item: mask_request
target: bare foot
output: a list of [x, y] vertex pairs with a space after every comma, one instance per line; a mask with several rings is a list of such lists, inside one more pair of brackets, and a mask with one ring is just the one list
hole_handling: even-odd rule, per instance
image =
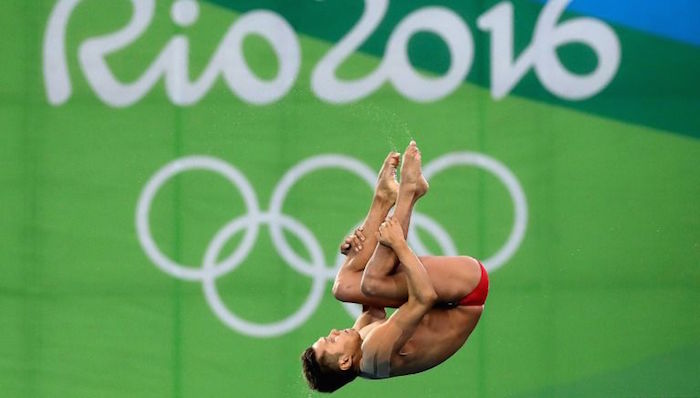
[[399, 185], [396, 179], [397, 168], [399, 163], [400, 154], [396, 152], [390, 152], [387, 156], [379, 173], [377, 183], [375, 190], [375, 196], [380, 199], [384, 200], [388, 203], [395, 204], [398, 194]]
[[427, 193], [429, 186], [422, 173], [421, 166], [421, 154], [414, 140], [412, 140], [409, 144], [404, 153], [401, 169], [401, 183], [400, 188], [412, 191], [415, 195], [415, 199], [419, 198]]

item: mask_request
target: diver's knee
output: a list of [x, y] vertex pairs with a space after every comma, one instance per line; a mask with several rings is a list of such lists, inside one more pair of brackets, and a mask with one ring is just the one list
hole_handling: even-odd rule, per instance
[[361, 284], [361, 291], [365, 296], [372, 297], [376, 297], [378, 294], [378, 280], [373, 277], [364, 275], [362, 279]]

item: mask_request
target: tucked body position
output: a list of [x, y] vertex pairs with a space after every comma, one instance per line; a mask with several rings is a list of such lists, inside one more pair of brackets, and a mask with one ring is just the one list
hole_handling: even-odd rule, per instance
[[[377, 379], [406, 375], [425, 371], [445, 361], [463, 345], [479, 321], [488, 292], [488, 276], [484, 267], [478, 260], [467, 256], [417, 256], [407, 244], [406, 237], [414, 205], [428, 190], [428, 184], [421, 172], [421, 154], [415, 142], [411, 142], [404, 152], [400, 172], [400, 184], [395, 180], [400, 157], [398, 153], [390, 153], [384, 161], [369, 212], [361, 227], [341, 244], [340, 251], [347, 256], [336, 277], [332, 292], [338, 300], [362, 304], [363, 310], [351, 328], [340, 330], [332, 329], [327, 336], [321, 337], [302, 353], [303, 374], [311, 388], [322, 392], [332, 392], [358, 377]], [[386, 316], [385, 307], [398, 308], [390, 317]], [[393, 206], [393, 215], [388, 215]]]

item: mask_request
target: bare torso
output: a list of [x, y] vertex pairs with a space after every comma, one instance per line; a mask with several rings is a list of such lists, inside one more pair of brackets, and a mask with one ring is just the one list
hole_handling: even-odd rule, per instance
[[[371, 363], [371, 361], [363, 361], [362, 371], [371, 375], [378, 366], [380, 377], [392, 377], [416, 373], [429, 369], [443, 362], [457, 351], [465, 342], [476, 326], [483, 311], [483, 306], [458, 306], [450, 309], [435, 308], [429, 311], [423, 318], [420, 324], [408, 341], [399, 349], [392, 354], [387, 368], [385, 363]], [[372, 343], [382, 339], [371, 338], [373, 333], [381, 333], [382, 329], [377, 327], [384, 324], [387, 320], [381, 319], [368, 324], [359, 331], [363, 341], [362, 348], [363, 358], [375, 358], [375, 352], [381, 349]], [[382, 375], [383, 369], [389, 372]]]

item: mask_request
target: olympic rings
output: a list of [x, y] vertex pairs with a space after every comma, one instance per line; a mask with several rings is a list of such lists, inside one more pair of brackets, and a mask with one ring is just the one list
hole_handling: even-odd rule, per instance
[[[165, 165], [152, 176], [144, 187], [138, 199], [135, 222], [138, 239], [147, 256], [158, 268], [178, 279], [202, 282], [206, 301], [220, 320], [233, 330], [253, 337], [272, 337], [282, 335], [302, 325], [314, 312], [322, 300], [327, 281], [333, 281], [344, 259], [342, 255], [337, 255], [334, 267], [327, 267], [320, 242], [307, 227], [295, 218], [282, 213], [284, 201], [290, 189], [304, 176], [315, 171], [328, 168], [342, 169], [358, 176], [373, 189], [377, 173], [357, 159], [341, 154], [325, 154], [307, 158], [291, 168], [275, 187], [267, 212], [261, 211], [256, 194], [251, 184], [239, 170], [221, 159], [207, 156], [189, 156], [177, 159]], [[151, 233], [149, 217], [152, 202], [159, 189], [170, 179], [188, 170], [206, 170], [222, 175], [241, 192], [247, 213], [230, 221], [216, 233], [205, 250], [201, 268], [179, 264], [163, 253], [156, 244]], [[233, 271], [246, 259], [256, 242], [262, 224], [268, 226], [276, 252], [297, 272], [312, 278], [311, 290], [301, 307], [283, 320], [265, 324], [248, 321], [234, 314], [222, 301], [216, 287], [216, 280], [223, 275]], [[472, 152], [456, 152], [441, 156], [423, 167], [426, 180], [452, 166], [476, 166], [494, 174], [506, 187], [514, 205], [515, 221], [507, 241], [494, 255], [483, 261], [489, 272], [499, 268], [514, 254], [523, 239], [527, 222], [527, 206], [524, 193], [517, 179], [507, 167], [498, 161], [483, 154]], [[409, 243], [420, 256], [429, 253], [414, 230], [417, 225], [434, 236], [444, 255], [457, 255], [458, 251], [450, 235], [436, 221], [424, 214], [414, 211], [408, 237]], [[310, 262], [298, 255], [288, 243], [283, 233], [285, 229], [293, 234], [305, 245], [310, 257]], [[226, 242], [237, 233], [244, 230], [244, 236], [239, 246], [225, 259], [217, 261]], [[351, 316], [359, 316], [359, 306], [342, 303]]]

